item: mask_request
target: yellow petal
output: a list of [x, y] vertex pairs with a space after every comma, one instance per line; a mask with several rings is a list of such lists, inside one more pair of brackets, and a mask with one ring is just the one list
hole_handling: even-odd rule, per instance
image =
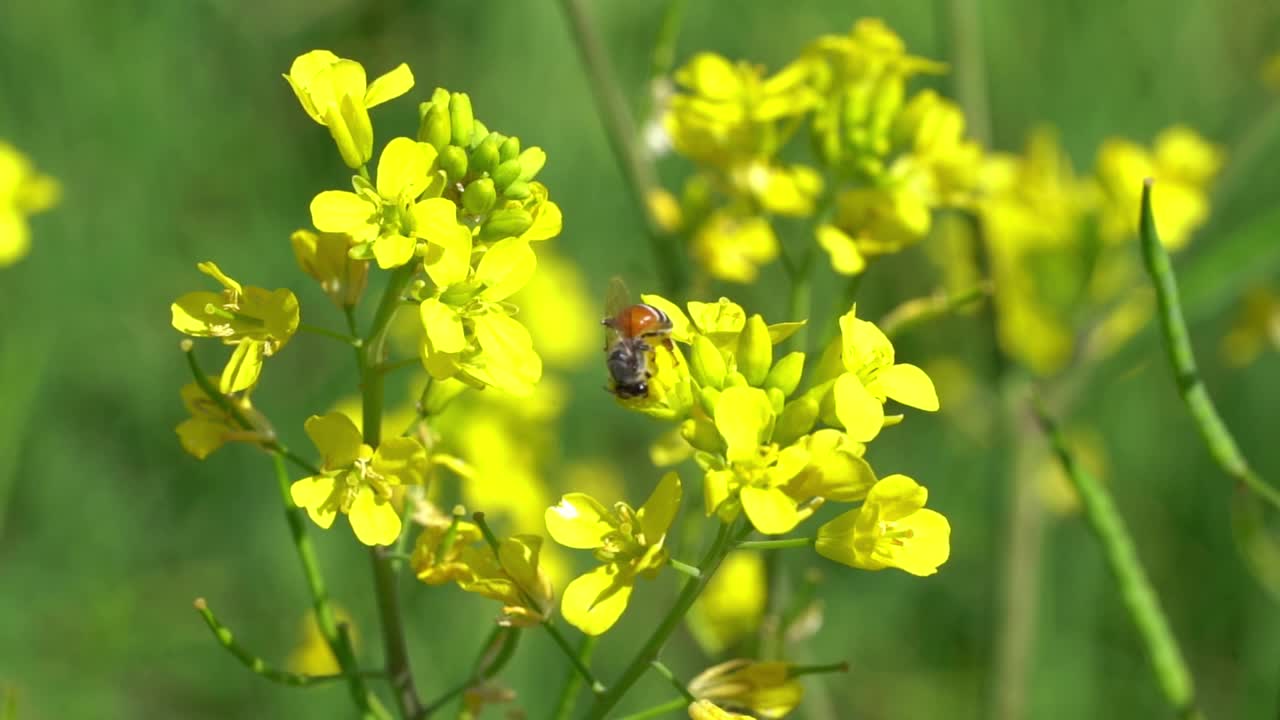
[[487, 287], [481, 293], [481, 297], [488, 300], [497, 301], [504, 300], [525, 286], [536, 268], [536, 257], [528, 241], [514, 237], [504, 239], [496, 243], [484, 254], [476, 268], [475, 278]]
[[457, 205], [445, 198], [431, 198], [414, 204], [412, 211], [416, 235], [429, 241], [424, 263], [428, 274], [437, 287], [444, 288], [467, 279], [470, 269], [472, 242], [471, 232], [457, 221]]
[[666, 473], [645, 503], [637, 512], [638, 521], [643, 532], [646, 544], [651, 546], [661, 543], [677, 512], [680, 504], [682, 491], [680, 479], [676, 472], [672, 471]]
[[884, 423], [884, 410], [881, 401], [870, 394], [859, 379], [851, 373], [844, 373], [836, 381], [832, 389], [836, 415], [850, 437], [860, 442], [869, 442], [878, 435]]
[[716, 400], [714, 422], [727, 447], [726, 456], [731, 463], [755, 457], [762, 441], [767, 440], [774, 418], [774, 413], [767, 395], [763, 390], [744, 386], [736, 386], [724, 390]]
[[549, 533], [556, 542], [567, 547], [578, 549], [592, 549], [601, 547], [603, 538], [616, 529], [606, 508], [593, 498], [583, 493], [570, 493], [563, 496], [558, 504], [547, 509], [545, 513], [545, 522]]
[[840, 274], [849, 276], [861, 274], [866, 268], [867, 263], [865, 258], [858, 249], [854, 240], [842, 231], [830, 224], [823, 224], [817, 229], [816, 234], [818, 243], [829, 255], [833, 270]]
[[373, 470], [387, 478], [393, 483], [416, 484], [423, 482], [427, 461], [426, 451], [419, 441], [412, 437], [397, 437], [384, 440], [375, 452], [372, 461]]
[[26, 219], [21, 213], [6, 208], [0, 210], [0, 267], [5, 267], [16, 262], [27, 254], [30, 244], [30, 231]]
[[596, 636], [602, 634], [614, 625], [625, 609], [632, 591], [634, 578], [623, 572], [614, 564], [600, 567], [575, 579], [564, 590], [561, 608], [564, 619], [587, 635]]
[[462, 319], [453, 308], [435, 298], [429, 298], [420, 304], [420, 318], [432, 352], [457, 353], [465, 349], [466, 343]]
[[734, 66], [729, 60], [715, 53], [703, 52], [697, 54], [675, 73], [676, 81], [692, 90], [698, 95], [713, 99], [732, 99], [742, 91], [742, 85]]
[[885, 395], [899, 403], [927, 411], [938, 411], [939, 403], [933, 383], [926, 373], [918, 367], [910, 364], [896, 364], [880, 371], [875, 380], [881, 387]]
[[183, 449], [197, 459], [204, 459], [211, 453], [225, 444], [228, 429], [224, 424], [203, 419], [195, 418], [188, 418], [177, 426], [176, 431]]
[[431, 145], [404, 137], [396, 137], [387, 144], [380, 155], [376, 173], [376, 188], [379, 195], [388, 201], [395, 202], [402, 199], [409, 200], [416, 199], [425, 189], [429, 181], [428, 171], [436, 158], [436, 151]]
[[927, 501], [928, 494], [927, 489], [908, 476], [901, 474], [894, 474], [885, 477], [875, 484], [869, 492], [866, 501], [866, 506], [876, 507], [882, 520], [895, 521], [906, 517], [923, 508]]
[[939, 566], [945, 563], [949, 556], [950, 524], [944, 516], [930, 509], [921, 509], [902, 522], [911, 529], [912, 536], [905, 546], [894, 556], [895, 566], [915, 576], [928, 576], [936, 573]]
[[198, 291], [185, 294], [171, 304], [171, 323], [174, 328], [186, 334], [201, 337], [215, 336], [218, 332], [217, 327], [226, 325], [227, 321], [206, 313], [205, 308], [210, 305], [219, 307], [225, 302], [221, 293]]
[[245, 337], [238, 342], [220, 377], [219, 390], [226, 395], [253, 387], [259, 379], [263, 363], [265, 342]]
[[374, 242], [373, 250], [378, 266], [383, 269], [389, 269], [405, 265], [413, 258], [417, 244], [416, 238], [396, 234], [380, 235]]
[[401, 531], [401, 521], [394, 507], [389, 501], [378, 500], [368, 485], [360, 488], [348, 512], [349, 521], [358, 539], [367, 546], [390, 545], [396, 541]]
[[361, 454], [363, 442], [360, 432], [350, 418], [340, 412], [332, 412], [322, 416], [314, 415], [308, 418], [304, 424], [305, 431], [322, 455], [322, 466], [326, 469], [342, 468], [352, 465]]
[[369, 85], [364, 96], [364, 105], [370, 108], [405, 94], [414, 86], [414, 78], [410, 69], [407, 64], [401, 63], [397, 67], [377, 78]]
[[332, 494], [334, 487], [334, 478], [322, 475], [303, 478], [293, 483], [290, 488], [291, 499], [296, 506], [306, 509], [312, 520], [319, 526], [326, 529], [332, 525], [337, 510], [332, 507], [321, 509], [325, 504]]
[[322, 232], [348, 233], [358, 235], [360, 229], [364, 226], [377, 223], [376, 215], [378, 208], [373, 204], [355, 193], [347, 191], [324, 191], [315, 196], [310, 205], [310, 209], [313, 225]]
[[762, 533], [772, 535], [783, 534], [791, 531], [798, 525], [801, 518], [797, 508], [796, 501], [787, 495], [779, 488], [743, 487], [740, 495], [744, 510], [755, 528]]

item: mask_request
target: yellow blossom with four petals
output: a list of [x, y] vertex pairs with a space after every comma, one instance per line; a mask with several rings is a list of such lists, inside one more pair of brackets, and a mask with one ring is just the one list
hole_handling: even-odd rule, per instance
[[894, 567], [917, 576], [931, 576], [949, 557], [950, 526], [945, 516], [924, 507], [928, 495], [927, 490], [905, 475], [895, 474], [883, 478], [871, 488], [863, 505], [856, 509], [848, 511], [820, 527], [815, 545], [816, 551], [831, 560], [860, 569], [875, 570]]

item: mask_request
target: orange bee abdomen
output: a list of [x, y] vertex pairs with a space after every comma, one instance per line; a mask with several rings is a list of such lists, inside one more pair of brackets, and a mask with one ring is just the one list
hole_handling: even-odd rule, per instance
[[665, 333], [671, 329], [671, 322], [668, 316], [662, 311], [648, 304], [636, 304], [622, 309], [613, 320], [612, 327], [624, 337], [645, 337]]

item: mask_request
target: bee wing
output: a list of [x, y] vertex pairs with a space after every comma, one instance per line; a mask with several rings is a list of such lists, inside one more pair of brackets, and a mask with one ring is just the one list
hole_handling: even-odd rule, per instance
[[610, 280], [606, 293], [604, 311], [604, 324], [611, 327], [614, 320], [621, 311], [631, 305], [630, 294], [625, 283], [620, 276], [613, 276]]

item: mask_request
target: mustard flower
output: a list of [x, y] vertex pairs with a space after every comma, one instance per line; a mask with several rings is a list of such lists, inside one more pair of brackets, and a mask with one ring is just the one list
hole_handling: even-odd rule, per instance
[[372, 156], [373, 132], [368, 109], [404, 94], [414, 85], [411, 70], [403, 63], [368, 84], [364, 67], [356, 61], [340, 58], [328, 50], [314, 50], [297, 57], [284, 77], [294, 91], [303, 108], [312, 119], [328, 128], [346, 165], [355, 170], [366, 164]]
[[220, 376], [219, 390], [225, 394], [251, 388], [259, 379], [264, 358], [272, 355], [285, 345], [297, 329], [300, 319], [298, 301], [292, 292], [286, 289], [270, 291], [256, 287], [242, 285], [222, 272], [212, 261], [197, 264], [197, 269], [218, 281], [224, 288], [222, 292], [194, 292], [183, 295], [171, 305], [172, 326], [181, 332], [196, 337], [217, 337], [236, 348]]
[[30, 232], [27, 222], [28, 216], [48, 209], [57, 203], [60, 192], [59, 184], [55, 180], [36, 171], [27, 157], [7, 142], [0, 141], [0, 268], [13, 264], [26, 255], [30, 244]]
[[639, 511], [620, 501], [611, 510], [587, 494], [571, 493], [563, 496], [560, 502], [546, 511], [545, 522], [550, 535], [560, 544], [570, 548], [594, 550], [601, 566], [573, 580], [564, 590], [561, 607], [565, 620], [589, 635], [600, 635], [613, 626], [624, 611], [639, 575], [652, 575], [669, 560], [663, 543], [680, 504], [681, 484], [677, 473], [667, 472]]
[[818, 244], [828, 253], [834, 270], [842, 275], [855, 275], [862, 272], [870, 259], [882, 255], [895, 253], [923, 239], [928, 233], [932, 223], [929, 178], [920, 164], [905, 160], [894, 165], [883, 185], [848, 189], [837, 194], [832, 222], [820, 225], [816, 233]]
[[815, 546], [819, 554], [834, 561], [860, 569], [875, 570], [894, 567], [917, 576], [933, 575], [949, 556], [950, 527], [945, 517], [935, 511], [924, 508], [928, 491], [909, 477], [899, 474], [884, 477], [871, 488], [863, 505], [841, 515], [820, 527]]
[[353, 244], [351, 236], [343, 233], [314, 232], [300, 228], [289, 237], [297, 262], [304, 272], [318, 282], [321, 288], [333, 303], [340, 308], [355, 306], [366, 287], [368, 272], [368, 261], [350, 258], [349, 251]]
[[698, 643], [709, 654], [715, 655], [758, 630], [763, 619], [768, 597], [768, 583], [764, 559], [759, 552], [739, 551], [729, 554], [708, 582], [706, 587], [691, 609], [688, 618], [689, 627]]
[[[259, 442], [274, 433], [265, 418], [252, 407], [247, 393], [225, 396], [228, 403], [235, 408], [255, 426], [255, 430], [246, 430], [240, 425], [196, 383], [192, 382], [183, 386], [180, 392], [183, 403], [191, 417], [181, 422], [175, 429], [184, 450], [201, 461], [229, 441]], [[216, 386], [218, 378], [209, 378], [211, 384]]]
[[699, 699], [689, 705], [688, 713], [691, 720], [757, 720], [751, 716], [727, 711], [708, 700]]
[[360, 432], [352, 421], [340, 412], [322, 416], [311, 416], [304, 424], [307, 433], [321, 454], [320, 474], [297, 480], [291, 487], [291, 497], [296, 505], [306, 509], [312, 520], [322, 528], [329, 528], [339, 512], [347, 514], [357, 538], [366, 545], [390, 545], [400, 536], [401, 521], [391, 499], [395, 486], [421, 483], [426, 465], [426, 451], [416, 439], [405, 437], [387, 439], [375, 450], [362, 442]]
[[761, 662], [744, 659], [735, 659], [708, 668], [689, 682], [689, 690], [696, 698], [712, 701], [722, 708], [740, 709], [766, 720], [776, 720], [784, 717], [797, 707], [802, 700], [804, 689], [798, 680], [791, 676], [789, 664], [782, 662]]
[[433, 242], [452, 259], [465, 250], [469, 252], [470, 232], [456, 224], [456, 206], [447, 199], [434, 197], [417, 202], [435, 181], [434, 195], [439, 195], [440, 183], [431, 171], [438, 155], [431, 145], [398, 136], [388, 143], [379, 158], [375, 185], [359, 176], [353, 177], [354, 192], [333, 190], [321, 192], [312, 200], [310, 208], [313, 225], [323, 232], [342, 233], [351, 235], [356, 246], [351, 251], [359, 256], [369, 252], [383, 269], [403, 266], [413, 259], [419, 239]]
[[476, 524], [462, 520], [454, 520], [437, 512], [425, 518], [424, 527], [416, 541], [411, 558], [411, 564], [418, 579], [429, 586], [469, 580], [475, 577], [474, 565], [478, 562], [480, 550], [479, 545], [484, 542], [483, 534]]
[[886, 422], [884, 407], [887, 398], [924, 411], [937, 411], [940, 405], [931, 379], [918, 367], [910, 364], [896, 363], [892, 343], [874, 323], [856, 318], [856, 307], [840, 318], [842, 363], [845, 371], [836, 380], [832, 390], [835, 414], [852, 439], [861, 442], [868, 442], [876, 437]]
[[774, 260], [779, 254], [779, 245], [771, 224], [766, 217], [759, 215], [744, 215], [729, 209], [722, 209], [715, 212], [700, 225], [692, 239], [691, 250], [694, 257], [713, 277], [731, 282], [747, 284], [757, 280], [760, 267]]

